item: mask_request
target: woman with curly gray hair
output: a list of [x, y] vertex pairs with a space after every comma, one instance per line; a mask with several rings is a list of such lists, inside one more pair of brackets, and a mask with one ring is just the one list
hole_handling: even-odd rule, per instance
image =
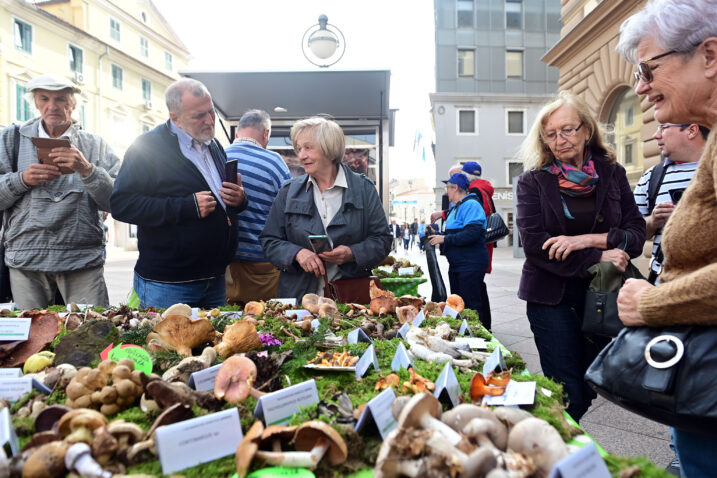
[[[659, 287], [642, 280], [628, 280], [618, 296], [618, 307], [621, 320], [627, 326], [717, 325], [717, 223], [714, 219], [717, 214], [717, 143], [712, 125], [717, 121], [717, 0], [654, 0], [623, 23], [617, 50], [631, 63], [636, 65], [636, 91], [655, 105], [655, 119], [660, 123], [696, 123], [713, 129], [695, 175], [664, 228], [662, 245], [665, 261]], [[705, 427], [704, 434], [673, 429], [676, 447], [684, 475], [689, 477], [714, 476], [716, 465], [713, 451], [717, 449], [717, 435]]]

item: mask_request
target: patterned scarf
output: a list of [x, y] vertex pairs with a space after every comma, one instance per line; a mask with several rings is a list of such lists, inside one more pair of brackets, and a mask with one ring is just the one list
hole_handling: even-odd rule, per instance
[[570, 219], [574, 219], [568, 209], [565, 201], [562, 195], [567, 195], [571, 197], [587, 197], [593, 194], [599, 178], [594, 165], [591, 154], [587, 154], [587, 157], [581, 170], [570, 164], [554, 159], [552, 163], [543, 167], [542, 170], [558, 176], [559, 185], [563, 207], [566, 218]]

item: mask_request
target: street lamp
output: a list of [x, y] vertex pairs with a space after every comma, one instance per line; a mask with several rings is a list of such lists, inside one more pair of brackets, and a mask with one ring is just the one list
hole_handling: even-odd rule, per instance
[[334, 64], [342, 58], [346, 48], [345, 39], [342, 32], [336, 27], [328, 23], [328, 17], [323, 14], [319, 16], [318, 23], [308, 28], [302, 38], [302, 51], [307, 60], [313, 64], [320, 67], [325, 68]]

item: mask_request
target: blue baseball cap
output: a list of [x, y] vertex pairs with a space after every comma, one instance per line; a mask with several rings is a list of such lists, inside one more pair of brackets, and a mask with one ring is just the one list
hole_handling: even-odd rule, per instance
[[442, 180], [443, 183], [450, 183], [455, 185], [462, 189], [467, 191], [469, 188], [469, 182], [465, 174], [461, 173], [454, 173], [450, 178], [446, 180]]
[[469, 174], [472, 174], [477, 176], [481, 176], [482, 172], [482, 168], [481, 167], [478, 163], [473, 161], [469, 161], [464, 164], [462, 168], [462, 171]]

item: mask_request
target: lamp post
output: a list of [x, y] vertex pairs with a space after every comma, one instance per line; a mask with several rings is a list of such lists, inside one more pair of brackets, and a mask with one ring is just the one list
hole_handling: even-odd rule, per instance
[[328, 17], [323, 14], [319, 16], [318, 23], [308, 28], [302, 38], [302, 52], [308, 61], [317, 66], [324, 68], [331, 66], [340, 60], [345, 52], [346, 47], [345, 40], [342, 31], [333, 25], [328, 23]]

